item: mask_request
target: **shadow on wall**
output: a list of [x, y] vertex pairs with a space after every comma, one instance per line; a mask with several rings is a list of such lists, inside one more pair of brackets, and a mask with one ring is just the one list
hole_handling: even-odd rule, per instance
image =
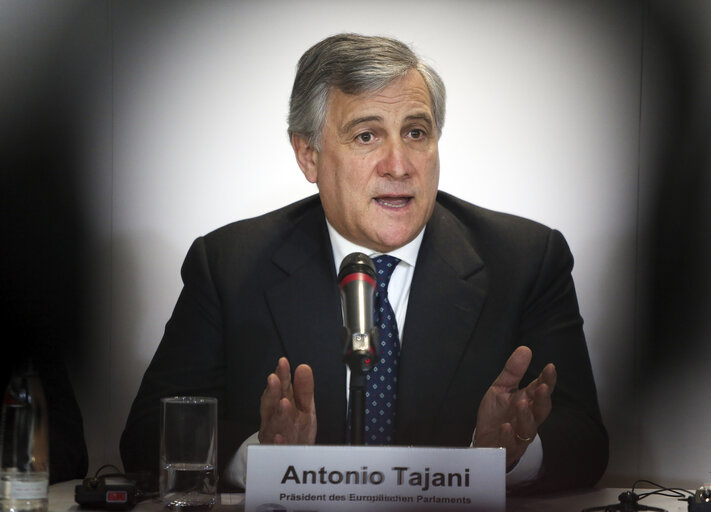
[[638, 398], [643, 407], [636, 434], [640, 451], [627, 455], [638, 460], [638, 477], [652, 477], [663, 484], [693, 488], [708, 480], [711, 451], [707, 429], [710, 416], [705, 401], [711, 381], [707, 361], [711, 355], [711, 173], [711, 72], [707, 69], [711, 56], [711, 4], [702, 0], [675, 3], [655, 0], [649, 3], [647, 15], [649, 32], [656, 40], [644, 62], [653, 77], [644, 88], [642, 169], [646, 172], [649, 187], [642, 189], [642, 198], [648, 201], [641, 219], [639, 276], [638, 357]]
[[3, 51], [1, 89], [4, 96], [0, 113], [0, 154], [3, 160], [0, 170], [0, 234], [2, 241], [0, 256], [0, 321], [5, 333], [0, 369], [0, 384], [4, 390], [12, 369], [28, 358], [32, 358], [43, 382], [48, 404], [50, 421], [50, 478], [52, 482], [83, 477], [87, 471], [87, 449], [84, 441], [81, 415], [65, 365], [66, 355], [82, 353], [82, 257], [85, 241], [85, 226], [81, 208], [79, 180], [82, 164], [80, 112], [85, 97], [79, 92], [90, 86], [84, 82], [82, 52], [66, 35], [72, 31], [66, 23], [75, 13], [68, 9], [57, 10], [44, 4], [34, 8], [18, 4], [4, 4], [0, 14], [4, 27], [0, 41]]
[[707, 70], [711, 58], [711, 6], [702, 2], [677, 3], [656, 1], [650, 4], [650, 25], [663, 39], [665, 64], [669, 66], [665, 79], [668, 85], [662, 93], [660, 109], [665, 111], [665, 117], [657, 119], [664, 146], [652, 149], [658, 156], [657, 167], [647, 234], [649, 257], [646, 295], [648, 366], [643, 372], [656, 378], [666, 373], [672, 373], [684, 367], [691, 369], [701, 356], [711, 355], [708, 347], [711, 340], [711, 184], [711, 73]]
[[639, 174], [638, 178], [639, 210], [637, 240], [635, 341], [611, 350], [623, 362], [614, 376], [615, 385], [624, 383], [603, 402], [611, 440], [611, 463], [602, 481], [605, 486], [628, 487], [638, 478], [649, 478], [665, 485], [694, 487], [707, 480], [711, 450], [706, 427], [711, 417], [699, 401], [704, 399], [711, 382], [705, 361], [711, 356], [711, 165], [711, 73], [711, 3], [705, 0], [678, 2], [651, 0], [638, 3], [644, 26], [641, 53], [642, 63]]

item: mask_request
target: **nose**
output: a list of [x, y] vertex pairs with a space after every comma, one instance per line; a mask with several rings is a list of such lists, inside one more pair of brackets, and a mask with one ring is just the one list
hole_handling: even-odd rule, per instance
[[389, 176], [393, 178], [400, 178], [409, 176], [411, 168], [407, 153], [407, 149], [403, 141], [398, 138], [396, 141], [392, 139], [388, 141], [381, 147], [382, 153], [381, 157], [378, 163], [377, 171], [380, 176]]

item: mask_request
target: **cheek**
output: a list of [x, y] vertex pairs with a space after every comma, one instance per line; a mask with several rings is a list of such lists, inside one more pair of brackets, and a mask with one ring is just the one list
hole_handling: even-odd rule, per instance
[[435, 182], [438, 180], [439, 170], [439, 162], [437, 154], [433, 154], [430, 152], [424, 152], [419, 154], [411, 161], [417, 170], [420, 177], [423, 182], [429, 183], [433, 181]]
[[319, 172], [319, 188], [322, 194], [326, 193], [335, 200], [340, 202], [343, 210], [351, 210], [365, 208], [366, 199], [370, 197], [370, 192], [373, 187], [371, 183], [377, 179], [377, 173], [373, 172], [378, 159], [372, 155], [355, 155], [334, 157], [333, 155], [327, 160], [322, 161], [322, 168]]
[[434, 150], [434, 153], [429, 155], [426, 165], [427, 165], [428, 178], [436, 185], [437, 185], [439, 177], [439, 159], [438, 152]]
[[319, 184], [319, 188], [322, 198], [330, 202], [332, 207], [341, 212], [352, 212], [358, 208], [360, 193], [365, 187], [358, 184], [354, 179], [353, 173], [346, 167], [338, 167], [334, 168], [328, 173], [322, 176], [322, 179]]
[[351, 160], [343, 163], [336, 178], [339, 182], [340, 187], [349, 193], [361, 195], [365, 194], [370, 182], [376, 177], [376, 173], [371, 172], [373, 165], [370, 159], [362, 158], [355, 158]]

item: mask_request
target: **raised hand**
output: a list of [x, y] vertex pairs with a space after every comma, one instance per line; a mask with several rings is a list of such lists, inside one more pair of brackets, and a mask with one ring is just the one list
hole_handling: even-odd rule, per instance
[[314, 444], [316, 436], [317, 425], [314, 398], [314, 383], [312, 369], [307, 365], [303, 364], [298, 366], [294, 373], [294, 380], [292, 385], [289, 361], [283, 356], [278, 362], [275, 372], [269, 375], [267, 379], [267, 385], [263, 393], [260, 406], [261, 424], [258, 436], [260, 444]]
[[514, 351], [507, 361], [504, 368], [484, 396], [479, 406], [474, 444], [477, 447], [506, 447], [506, 464], [509, 469], [521, 458], [529, 444], [537, 434], [538, 428], [550, 413], [552, 407], [551, 398], [556, 382], [556, 372], [553, 364], [546, 365], [539, 376], [523, 389], [519, 389], [519, 385], [530, 363], [532, 356], [531, 349], [522, 345]]

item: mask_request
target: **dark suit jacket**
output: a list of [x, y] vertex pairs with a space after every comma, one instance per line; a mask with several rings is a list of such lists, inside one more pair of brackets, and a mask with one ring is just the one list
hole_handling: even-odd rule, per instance
[[[480, 400], [516, 346], [528, 345], [534, 353], [526, 383], [536, 376], [549, 361], [556, 364], [558, 376], [553, 412], [539, 430], [544, 452], [544, 473], [533, 489], [546, 490], [595, 484], [607, 465], [608, 440], [602, 422], [571, 274], [573, 259], [561, 234], [531, 221], [485, 210], [440, 192], [417, 258], [403, 335], [397, 410], [397, 445], [469, 446]], [[314, 196], [258, 218], [233, 223], [196, 240], [189, 251], [182, 269], [184, 286], [159, 347], [145, 375], [120, 442], [125, 470], [158, 469], [159, 397], [178, 394], [207, 395], [219, 398], [219, 467], [226, 465], [243, 440], [260, 428], [259, 399], [280, 355], [288, 357], [293, 367], [304, 362], [313, 367], [318, 424], [317, 443], [344, 444], [346, 420], [345, 368], [341, 344], [341, 304], [331, 248], [320, 200]]]

